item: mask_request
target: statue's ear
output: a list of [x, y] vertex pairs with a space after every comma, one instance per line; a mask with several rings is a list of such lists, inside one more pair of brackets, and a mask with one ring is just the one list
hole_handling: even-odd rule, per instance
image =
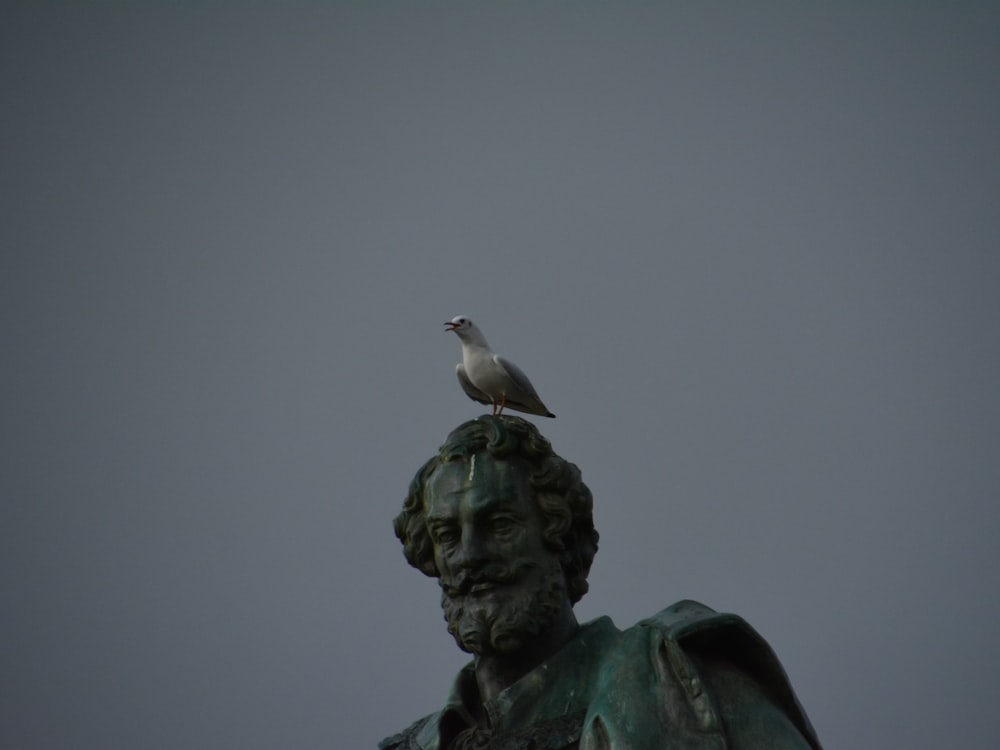
[[571, 511], [559, 495], [552, 493], [539, 492], [537, 498], [538, 504], [543, 513], [545, 525], [543, 531], [543, 536], [547, 544], [556, 551], [562, 552], [566, 550], [565, 538], [571, 529], [573, 519]]
[[402, 544], [405, 558], [410, 565], [430, 577], [440, 577], [434, 558], [433, 544], [424, 524], [423, 515], [411, 512], [404, 506], [404, 511], [394, 519], [393, 525], [396, 536]]
[[409, 564], [429, 577], [440, 577], [434, 558], [434, 549], [428, 533], [422, 525], [422, 519], [411, 518], [409, 526], [400, 537], [404, 548], [404, 554]]
[[426, 559], [420, 564], [416, 566], [423, 573], [428, 577], [439, 578], [440, 574], [432, 557], [430, 559]]

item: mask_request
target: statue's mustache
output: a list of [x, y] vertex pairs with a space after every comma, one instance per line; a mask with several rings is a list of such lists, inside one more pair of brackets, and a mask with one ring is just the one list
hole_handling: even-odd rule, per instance
[[507, 563], [493, 563], [472, 571], [461, 572], [446, 579], [442, 577], [439, 582], [445, 596], [451, 598], [462, 597], [468, 595], [474, 587], [482, 585], [504, 585], [518, 581], [531, 570], [539, 566], [536, 562], [530, 559], [523, 559]]

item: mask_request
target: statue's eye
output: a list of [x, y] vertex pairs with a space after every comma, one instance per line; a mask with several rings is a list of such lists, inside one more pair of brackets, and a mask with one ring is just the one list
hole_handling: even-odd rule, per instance
[[435, 543], [446, 546], [456, 542], [458, 538], [458, 532], [454, 529], [445, 527], [436, 529], [433, 533]]
[[517, 525], [510, 517], [500, 517], [493, 520], [492, 525], [492, 529], [495, 535], [502, 537], [508, 537], [513, 534], [517, 527]]

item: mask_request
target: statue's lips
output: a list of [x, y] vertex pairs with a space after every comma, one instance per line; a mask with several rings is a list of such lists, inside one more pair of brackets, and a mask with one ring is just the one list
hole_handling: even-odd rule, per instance
[[474, 594], [493, 590], [499, 585], [493, 582], [481, 582], [475, 584], [470, 587], [469, 592], [470, 594]]
[[464, 597], [474, 597], [487, 594], [493, 592], [499, 591], [511, 585], [511, 582], [491, 580], [485, 580], [469, 584], [468, 582], [455, 585], [447, 585], [443, 586], [445, 593], [449, 598], [456, 599]]

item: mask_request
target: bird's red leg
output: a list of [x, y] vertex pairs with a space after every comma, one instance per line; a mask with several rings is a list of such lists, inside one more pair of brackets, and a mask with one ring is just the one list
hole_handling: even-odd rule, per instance
[[506, 403], [506, 395], [504, 394], [500, 405], [499, 410], [497, 413], [498, 416], [502, 414], [504, 408]]
[[495, 401], [491, 399], [492, 407], [492, 415], [495, 416], [497, 415], [497, 405]]

